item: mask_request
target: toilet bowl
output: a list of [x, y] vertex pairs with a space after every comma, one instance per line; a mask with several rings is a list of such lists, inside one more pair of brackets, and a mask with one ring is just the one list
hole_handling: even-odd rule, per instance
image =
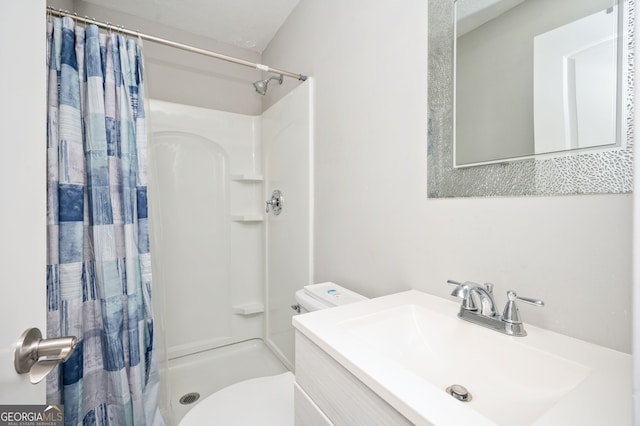
[[[223, 425], [246, 426], [294, 426], [293, 386], [295, 379], [291, 371], [273, 376], [260, 377], [239, 382], [224, 388], [206, 398], [191, 409], [180, 422], [179, 426]], [[330, 282], [306, 286], [295, 293], [295, 298], [301, 313], [314, 311], [368, 299], [363, 296]]]

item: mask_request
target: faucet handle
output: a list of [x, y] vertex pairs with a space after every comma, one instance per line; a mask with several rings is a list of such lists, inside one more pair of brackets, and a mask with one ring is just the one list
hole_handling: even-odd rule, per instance
[[540, 307], [544, 307], [545, 306], [544, 301], [540, 299], [530, 298], [518, 296], [516, 294], [516, 299], [524, 302], [530, 304]]
[[516, 299], [532, 305], [542, 307], [544, 306], [544, 301], [538, 299], [523, 297], [518, 296], [514, 291], [508, 291], [507, 294], [508, 301], [503, 312], [502, 320], [506, 322], [514, 324], [518, 324], [522, 323], [517, 305], [516, 304]]

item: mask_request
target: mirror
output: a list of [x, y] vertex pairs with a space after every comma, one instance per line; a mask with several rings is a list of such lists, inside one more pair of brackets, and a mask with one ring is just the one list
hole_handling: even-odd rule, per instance
[[576, 2], [570, 7], [559, 7], [557, 2], [529, 0], [458, 0], [454, 2], [456, 21], [455, 68], [455, 166], [460, 167], [491, 162], [500, 162], [535, 155], [571, 150], [618, 146], [618, 51], [617, 46], [619, 13], [614, 0], [593, 0]]
[[580, 193], [618, 193], [631, 191], [632, 114], [633, 86], [630, 44], [634, 33], [634, 22], [630, 15], [635, 0], [575, 0], [429, 0], [429, 133], [428, 172], [430, 197], [573, 194]]

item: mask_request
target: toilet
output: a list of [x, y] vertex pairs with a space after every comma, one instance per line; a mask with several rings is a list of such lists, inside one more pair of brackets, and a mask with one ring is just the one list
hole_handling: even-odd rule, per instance
[[295, 297], [297, 303], [300, 308], [300, 313], [309, 312], [352, 303], [365, 300], [368, 300], [368, 298], [336, 284], [332, 282], [323, 283], [308, 285], [296, 292]]
[[[247, 426], [294, 426], [294, 403], [293, 386], [295, 378], [291, 371], [272, 376], [260, 377], [239, 382], [224, 388], [206, 398], [189, 411], [180, 422], [179, 426], [222, 425]], [[331, 282], [307, 285], [296, 292], [295, 299], [301, 313], [309, 312], [366, 300], [367, 298]]]

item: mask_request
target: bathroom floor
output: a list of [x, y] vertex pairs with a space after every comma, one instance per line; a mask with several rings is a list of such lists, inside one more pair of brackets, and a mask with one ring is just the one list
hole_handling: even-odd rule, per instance
[[[285, 372], [288, 370], [259, 338], [175, 359], [169, 361], [168, 383], [169, 387], [169, 396], [174, 421], [166, 423], [177, 425], [187, 412], [206, 397], [223, 388], [234, 383], [252, 378], [273, 375]], [[179, 403], [181, 396], [192, 392], [198, 392], [201, 396], [196, 402], [186, 405]]]

